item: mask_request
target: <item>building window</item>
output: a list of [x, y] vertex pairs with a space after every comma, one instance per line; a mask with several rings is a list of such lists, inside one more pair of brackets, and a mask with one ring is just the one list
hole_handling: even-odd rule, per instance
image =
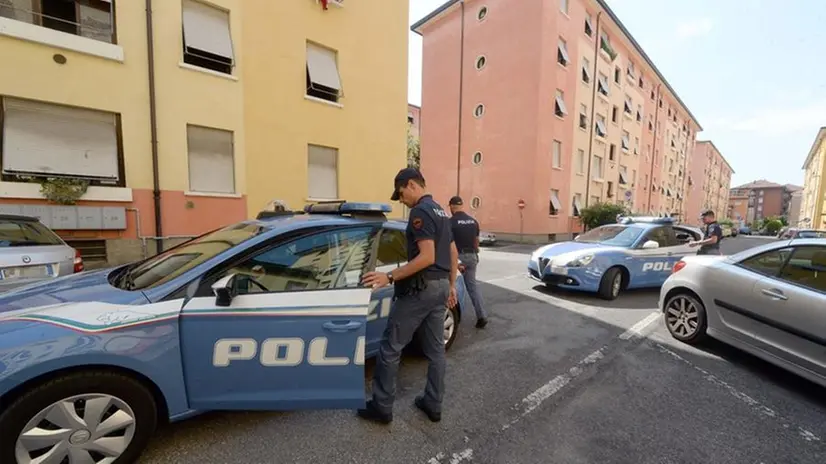
[[51, 29], [108, 43], [115, 43], [114, 28], [114, 18], [112, 2], [107, 0], [66, 0], [62, 1], [48, 0], [0, 0], [0, 16]]
[[187, 125], [187, 144], [189, 179], [189, 190], [194, 192], [231, 194], [236, 193], [235, 186], [235, 176], [233, 132], [229, 131], [191, 125]]
[[230, 29], [230, 12], [193, 0], [183, 0], [182, 9], [184, 63], [226, 74], [231, 74], [234, 63], [233, 46]]
[[471, 199], [471, 208], [474, 209], [479, 209], [481, 205], [481, 198], [477, 196], [476, 196]]
[[579, 128], [584, 130], [587, 129], [588, 122], [588, 118], [587, 114], [588, 110], [587, 106], [585, 104], [581, 104], [579, 118]]
[[557, 117], [563, 117], [567, 114], [567, 110], [564, 101], [564, 94], [561, 90], [557, 89], [556, 92], [554, 110]]
[[307, 42], [306, 47], [306, 95], [332, 102], [338, 102], [342, 95], [342, 87], [338, 68], [336, 51]]
[[590, 62], [587, 58], [583, 57], [582, 62], [581, 78], [584, 83], [589, 84], [591, 81], [590, 66]]
[[409, 124], [414, 124], [414, 117], [409, 115], [408, 114], [407, 120]]
[[620, 84], [621, 82], [621, 71], [619, 67], [617, 66], [616, 65], [614, 72], [614, 81], [616, 84]]
[[569, 7], [569, 1], [567, 0], [559, 0], [560, 2], [560, 11], [565, 14], [568, 15]]
[[638, 155], [640, 141], [639, 137], [635, 137], [635, 141], [633, 151], [634, 155]]
[[567, 49], [567, 44], [565, 40], [560, 37], [558, 42], [557, 57], [557, 62], [563, 66], [567, 66], [569, 61], [569, 57]]
[[562, 168], [561, 157], [562, 148], [561, 146], [561, 142], [555, 139], [552, 144], [552, 168]]
[[621, 143], [622, 149], [627, 152], [630, 148], [630, 135], [628, 131], [623, 131], [621, 139]]
[[607, 131], [605, 125], [605, 120], [604, 116], [600, 115], [597, 115], [596, 128], [596, 132], [597, 136], [602, 137], [604, 137], [603, 138], [607, 136]]
[[578, 148], [577, 153], [577, 173], [580, 174], [584, 174], [585, 170], [585, 154], [584, 150]]
[[638, 87], [641, 89], [645, 88], [644, 87], [644, 79], [642, 75], [638, 78]]
[[485, 5], [478, 10], [477, 15], [477, 21], [481, 21], [485, 19], [488, 12], [488, 9]]
[[584, 25], [584, 31], [587, 36], [592, 37], [593, 35], [593, 30], [592, 19], [590, 14], [586, 14]]
[[613, 123], [617, 123], [618, 121], [618, 107], [614, 105], [612, 108], [611, 119]]
[[558, 215], [561, 211], [561, 203], [559, 199], [559, 191], [556, 189], [551, 189], [550, 193], [549, 206], [549, 215], [554, 216]]
[[482, 153], [480, 152], [476, 152], [473, 154], [472, 161], [474, 165], [478, 165], [481, 164], [482, 160]]
[[474, 112], [474, 117], [479, 118], [480, 118], [484, 115], [485, 109], [484, 105], [480, 104], [479, 104], [475, 107]]
[[572, 205], [573, 209], [573, 216], [580, 216], [580, 212], [582, 208], [582, 194], [578, 193], [576, 193], [573, 197]]
[[332, 200], [338, 198], [338, 149], [310, 144], [308, 147], [308, 198], [316, 200]]
[[480, 70], [484, 68], [486, 64], [486, 57], [484, 56], [478, 56], [475, 63], [476, 70]]
[[625, 166], [620, 166], [618, 174], [619, 174], [618, 184], [622, 185], [626, 185], [628, 184], [627, 171], [627, 167]]
[[4, 176], [63, 177], [86, 179], [97, 185], [124, 185], [122, 170], [123, 160], [120, 145], [120, 116], [114, 113], [4, 97], [2, 101], [2, 151], [0, 155], [2, 162], [2, 172]]
[[614, 161], [615, 159], [616, 145], [614, 144], [610, 144], [609, 149], [609, 161]]
[[603, 179], [603, 158], [595, 154], [593, 158], [592, 175], [592, 179]]
[[592, 195], [590, 204], [593, 205], [599, 204], [600, 202], [600, 198], [601, 197]]
[[600, 73], [598, 79], [598, 87], [597, 89], [600, 94], [607, 97], [609, 94], [609, 88], [607, 79], [608, 79], [606, 75]]
[[643, 119], [642, 106], [640, 105], [637, 106], [636, 116], [636, 120], [639, 124]]

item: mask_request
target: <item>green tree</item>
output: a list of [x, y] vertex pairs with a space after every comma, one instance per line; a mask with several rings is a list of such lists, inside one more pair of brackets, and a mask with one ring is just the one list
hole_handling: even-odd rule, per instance
[[624, 206], [611, 203], [598, 203], [584, 208], [580, 212], [580, 219], [587, 230], [603, 225], [617, 223], [617, 215], [627, 215], [628, 211]]
[[783, 226], [781, 221], [777, 219], [772, 219], [765, 222], [764, 225], [766, 229], [769, 234], [774, 235], [778, 233], [778, 232]]
[[730, 219], [726, 218], [719, 221], [720, 225], [722, 226], [726, 226], [733, 227], [734, 225], [733, 221]]
[[411, 130], [412, 126], [408, 123], [407, 132], [407, 163], [409, 167], [420, 168], [420, 143], [418, 138], [413, 135]]

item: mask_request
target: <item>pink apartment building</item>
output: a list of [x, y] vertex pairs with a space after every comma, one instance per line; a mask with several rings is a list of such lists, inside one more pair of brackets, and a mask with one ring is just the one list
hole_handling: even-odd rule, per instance
[[419, 138], [420, 136], [420, 127], [421, 107], [408, 103], [408, 112], [407, 121], [411, 128], [411, 133], [414, 137]]
[[730, 165], [711, 141], [697, 141], [690, 164], [687, 189], [686, 222], [693, 224], [700, 224], [699, 215], [703, 209], [713, 209], [718, 219], [729, 217], [729, 194], [731, 186], [731, 177], [734, 171]]
[[421, 126], [421, 167], [436, 200], [445, 203], [451, 195], [461, 194], [485, 230], [496, 232], [503, 238], [524, 234], [524, 238], [539, 241], [565, 239], [582, 229], [577, 217], [580, 209], [597, 202], [622, 203], [634, 212], [685, 216], [686, 171], [700, 125], [621, 22], [602, 0], [451, 0], [412, 26], [413, 31], [423, 36], [422, 117], [427, 123]]

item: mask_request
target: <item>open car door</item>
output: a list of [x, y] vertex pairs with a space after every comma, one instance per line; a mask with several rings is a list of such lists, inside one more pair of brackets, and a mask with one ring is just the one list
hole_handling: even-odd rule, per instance
[[188, 399], [192, 409], [239, 409], [282, 410], [339, 408], [354, 409], [364, 406], [364, 365], [367, 316], [372, 289], [362, 287], [360, 280], [372, 252], [377, 231], [372, 226], [324, 231], [267, 247], [233, 261], [204, 277], [196, 296], [184, 305], [181, 321], [181, 346]]

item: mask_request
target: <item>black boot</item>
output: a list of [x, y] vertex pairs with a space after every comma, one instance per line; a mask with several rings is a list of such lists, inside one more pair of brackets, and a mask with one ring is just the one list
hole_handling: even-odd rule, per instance
[[393, 419], [392, 413], [383, 413], [377, 408], [373, 400], [371, 400], [366, 403], [366, 407], [363, 409], [358, 409], [357, 412], [358, 416], [364, 419], [383, 424], [390, 424]]
[[419, 396], [415, 398], [414, 403], [416, 407], [425, 413], [431, 422], [439, 422], [441, 419], [441, 412], [432, 411], [431, 409], [427, 407], [424, 401], [424, 397]]
[[481, 329], [485, 327], [488, 323], [488, 319], [486, 318], [480, 318], [482, 319], [478, 319], [476, 324], [475, 327], [479, 329]]

